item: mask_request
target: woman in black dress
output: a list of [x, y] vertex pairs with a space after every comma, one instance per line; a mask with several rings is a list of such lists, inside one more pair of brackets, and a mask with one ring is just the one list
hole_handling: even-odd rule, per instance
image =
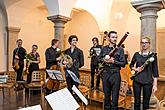
[[[141, 39], [141, 51], [135, 53], [130, 64], [130, 66], [131, 70], [132, 70], [139, 73], [135, 78], [134, 76], [133, 82], [134, 100], [134, 110], [140, 110], [141, 102], [141, 90], [143, 90], [143, 110], [149, 109], [149, 103], [151, 95], [151, 94], [156, 92], [157, 90], [157, 77], [159, 77], [158, 70], [157, 60], [157, 56], [156, 53], [150, 51], [150, 38], [146, 37]], [[153, 62], [149, 62], [143, 69], [142, 65], [146, 62], [146, 60], [150, 58], [153, 57], [154, 59], [154, 61]], [[134, 67], [135, 63], [137, 65]]]
[[30, 52], [30, 53], [26, 55], [27, 63], [28, 70], [29, 74], [27, 76], [27, 83], [31, 83], [32, 72], [36, 70], [39, 70], [40, 56], [37, 51], [38, 47], [37, 45], [33, 45], [32, 48], [32, 52]]

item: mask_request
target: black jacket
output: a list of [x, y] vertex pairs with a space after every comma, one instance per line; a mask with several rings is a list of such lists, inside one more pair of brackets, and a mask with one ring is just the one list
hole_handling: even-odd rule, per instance
[[91, 59], [91, 65], [98, 65], [98, 62], [99, 58], [98, 60], [101, 50], [102, 46], [101, 45], [97, 45], [94, 47], [93, 45], [90, 49], [90, 56], [92, 56]]
[[53, 65], [57, 65], [58, 61], [55, 59], [58, 58], [60, 56], [61, 52], [62, 51], [57, 51], [56, 47], [55, 50], [53, 47], [49, 47], [51, 48], [46, 49], [45, 55], [46, 59], [46, 69], [51, 69], [49, 68]]
[[66, 49], [64, 52], [64, 54], [66, 54], [70, 56], [72, 58], [73, 62], [73, 66], [70, 68], [68, 69], [75, 73], [75, 75], [79, 77], [79, 71], [78, 73], [80, 67], [81, 68], [83, 65], [84, 67], [84, 58], [83, 51], [76, 47], [75, 47], [73, 52], [71, 54], [71, 48]]
[[[121, 67], [124, 67], [126, 62], [125, 61], [124, 51], [120, 46], [116, 52], [113, 57], [114, 57], [115, 61], [114, 64], [111, 64], [111, 67], [115, 67], [113, 68], [118, 69], [120, 70]], [[101, 51], [99, 58], [100, 63], [102, 60], [103, 62], [103, 58], [111, 52], [113, 48], [111, 46], [110, 48], [108, 44], [107, 46], [104, 46]], [[108, 66], [107, 68], [109, 68]]]
[[157, 57], [156, 53], [152, 53], [146, 56], [141, 55], [139, 52], [136, 52], [133, 56], [133, 57], [130, 64], [130, 68], [134, 67], [135, 64], [137, 68], [138, 67], [139, 67], [144, 64], [144, 62], [154, 54], [155, 54], [154, 56], [154, 60], [153, 62], [148, 64], [140, 74], [134, 78], [134, 81], [139, 82], [143, 84], [145, 84], [152, 83], [153, 81], [153, 77], [159, 77], [158, 70]]
[[26, 50], [22, 47], [14, 49], [13, 53], [13, 57], [12, 66], [14, 66], [14, 61], [16, 53], [17, 54], [19, 58], [19, 63], [17, 64], [22, 65], [24, 65], [24, 61], [26, 53]]

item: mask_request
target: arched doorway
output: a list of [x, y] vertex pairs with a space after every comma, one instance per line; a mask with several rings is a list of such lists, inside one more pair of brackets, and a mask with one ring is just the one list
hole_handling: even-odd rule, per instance
[[64, 39], [66, 46], [65, 44], [65, 48], [68, 48], [69, 46], [68, 39], [69, 35], [73, 34], [77, 35], [79, 39], [78, 42], [78, 46], [82, 51], [83, 49], [84, 57], [85, 61], [84, 68], [89, 68], [90, 66], [90, 59], [88, 58], [89, 54], [89, 50], [92, 45], [92, 41], [91, 41], [93, 37], [98, 37], [99, 40], [101, 40], [100, 32], [98, 24], [95, 18], [88, 12], [86, 10], [74, 8], [72, 11], [71, 16], [71, 21], [68, 22], [65, 26], [65, 39]]

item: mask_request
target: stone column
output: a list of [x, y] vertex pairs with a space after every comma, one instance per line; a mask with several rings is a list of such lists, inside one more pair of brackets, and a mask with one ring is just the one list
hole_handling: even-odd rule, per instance
[[158, 16], [157, 13], [158, 11], [164, 8], [164, 0], [134, 0], [131, 2], [133, 7], [140, 13], [141, 13], [141, 18], [140, 16], [141, 22], [141, 38], [143, 38], [145, 36], [150, 36], [151, 38], [151, 50], [155, 52], [156, 52], [156, 20]]
[[8, 58], [8, 62], [9, 66], [8, 64], [9, 68], [9, 71], [13, 70], [12, 67], [12, 61], [13, 55], [13, 51], [16, 47], [16, 40], [18, 39], [18, 35], [20, 31], [20, 28], [16, 27], [10, 27], [8, 28], [9, 34], [9, 41], [8, 39], [9, 43], [8, 42], [9, 46], [8, 44], [9, 51], [7, 52], [9, 52], [8, 56], [9, 54]]
[[63, 51], [64, 47], [64, 24], [71, 20], [70, 18], [64, 16], [58, 15], [54, 15], [56, 16], [51, 16], [47, 17], [47, 19], [52, 21], [55, 25], [55, 27], [54, 25], [55, 31], [54, 38], [58, 39], [59, 41], [60, 39], [60, 47]]

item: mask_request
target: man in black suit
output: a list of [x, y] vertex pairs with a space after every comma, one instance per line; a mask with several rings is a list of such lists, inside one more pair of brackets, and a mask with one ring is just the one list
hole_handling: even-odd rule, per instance
[[[64, 51], [64, 54], [68, 55], [72, 58], [73, 64], [69, 69], [67, 66], [67, 70], [69, 70], [73, 72], [77, 77], [78, 78], [80, 77], [79, 72], [79, 68], [81, 68], [84, 64], [84, 58], [83, 51], [76, 46], [78, 39], [79, 38], [75, 35], [71, 35], [68, 40], [68, 41], [70, 45], [70, 47]], [[77, 86], [78, 88], [79, 83], [74, 81], [74, 79], [72, 79], [72, 78], [66, 71], [66, 77], [67, 87], [70, 92], [73, 93], [72, 90], [73, 85]]]

